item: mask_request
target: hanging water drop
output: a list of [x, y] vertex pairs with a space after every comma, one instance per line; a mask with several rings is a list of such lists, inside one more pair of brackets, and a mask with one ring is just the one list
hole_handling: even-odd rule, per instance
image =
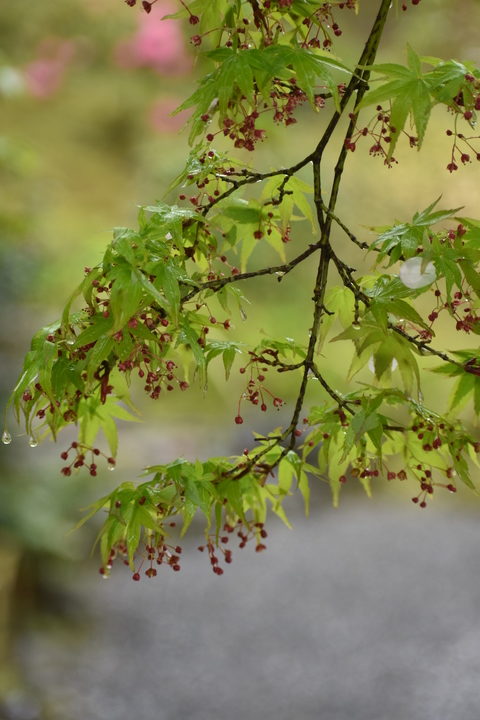
[[3, 432], [2, 439], [2, 443], [6, 445], [8, 445], [12, 442], [12, 438], [11, 434], [7, 431], [6, 430]]
[[351, 327], [352, 327], [353, 330], [357, 331], [361, 329], [361, 327], [360, 323], [356, 322], [353, 322]]
[[29, 446], [32, 448], [34, 448], [38, 446], [38, 441], [33, 435], [29, 437]]
[[115, 465], [113, 464], [108, 464], [107, 468], [109, 470], [107, 471], [113, 472], [115, 469]]

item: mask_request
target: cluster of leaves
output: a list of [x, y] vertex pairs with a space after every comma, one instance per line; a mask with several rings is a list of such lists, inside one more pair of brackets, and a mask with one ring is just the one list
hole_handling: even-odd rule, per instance
[[[281, 449], [266, 440], [261, 443], [264, 454], [262, 463], [256, 464], [251, 471], [238, 478], [235, 473], [244, 468], [248, 462], [248, 454], [237, 458], [212, 458], [205, 462], [180, 459], [168, 464], [148, 467], [144, 474], [153, 474], [153, 479], [140, 484], [124, 483], [93, 505], [89, 514], [81, 520], [81, 524], [100, 509], [107, 508], [108, 516], [100, 538], [101, 553], [103, 564], [101, 574], [107, 575], [117, 554], [124, 556], [136, 575], [146, 559], [153, 560], [149, 555], [160, 554], [160, 564], [165, 561], [175, 570], [179, 559], [168, 550], [172, 547], [170, 536], [180, 517], [182, 523], [181, 536], [185, 534], [198, 510], [205, 516], [207, 544], [209, 549], [220, 546], [225, 562], [231, 563], [232, 551], [226, 547], [229, 534], [235, 529], [240, 540], [239, 547], [244, 547], [250, 539], [255, 539], [257, 552], [263, 550], [266, 533], [264, 526], [268, 507], [288, 523], [282, 507], [282, 497], [288, 494], [292, 481], [291, 468], [301, 473], [301, 486], [308, 507], [308, 485], [305, 473], [297, 468], [298, 456], [293, 453], [282, 460], [280, 467], [281, 479], [278, 485], [267, 482], [268, 468], [278, 460]], [[218, 560], [211, 564], [218, 575]], [[177, 555], [181, 553], [180, 545], [175, 547]], [[147, 570], [147, 578], [154, 575]]]
[[[85, 269], [85, 277], [66, 305], [62, 319], [38, 332], [25, 359], [23, 371], [10, 398], [19, 419], [21, 414], [32, 443], [36, 444], [50, 433], [54, 439], [65, 425], [75, 424], [79, 429], [78, 442], [84, 451], [91, 448], [100, 429], [108, 440], [112, 459], [116, 457], [118, 443], [116, 420], [137, 420], [129, 396], [129, 387], [133, 375], [141, 379], [145, 392], [153, 399], [158, 399], [162, 392], [185, 391], [195, 375], [205, 387], [209, 364], [221, 355], [227, 380], [236, 355], [241, 352], [240, 343], [226, 339], [232, 326], [229, 316], [233, 302], [242, 312], [243, 296], [232, 282], [243, 278], [237, 267], [230, 264], [224, 254], [237, 244], [240, 263], [243, 267], [263, 234], [264, 223], [268, 224], [267, 239], [284, 260], [281, 206], [268, 213], [261, 202], [237, 202], [227, 200], [207, 223], [204, 216], [195, 210], [160, 204], [140, 209], [137, 231], [118, 227], [100, 265]], [[293, 177], [291, 195], [286, 195], [287, 212], [300, 194], [301, 184]], [[271, 342], [270, 349], [278, 359], [278, 353], [289, 354], [292, 344]], [[85, 305], [73, 313], [72, 307], [80, 297]], [[244, 228], [245, 236], [237, 239], [237, 227]], [[260, 346], [257, 353], [263, 353], [268, 348]]]
[[[117, 229], [100, 265], [86, 269], [84, 280], [68, 302], [61, 321], [37, 333], [11, 400], [34, 442], [71, 424], [78, 426], [78, 438], [65, 453], [64, 475], [84, 466], [97, 473], [95, 438], [102, 429], [111, 449], [106, 463], [114, 468], [117, 448], [116, 419], [137, 420], [129, 395], [130, 382], [137, 377], [152, 400], [197, 381], [205, 388], [210, 363], [221, 356], [227, 381], [236, 356], [243, 356], [239, 370], [246, 380], [233, 420], [242, 425], [242, 401], [265, 410], [282, 406], [284, 401], [266, 385], [266, 375], [292, 373], [299, 385], [288, 424], [255, 439], [255, 446], [241, 455], [194, 462], [182, 459], [145, 470], [150, 479], [138, 485], [126, 482], [92, 506], [92, 513], [107, 511], [100, 538], [104, 578], [118, 555], [131, 567], [133, 580], [156, 575], [156, 564], [180, 570], [180, 546], [174, 545], [169, 528], [180, 522], [184, 534], [198, 511], [206, 518], [206, 548], [214, 572], [221, 575], [219, 556], [231, 563], [228, 538], [236, 530], [241, 548], [252, 538], [262, 551], [268, 509], [288, 523], [282, 501], [298, 488], [308, 511], [310, 478], [330, 484], [335, 504], [344, 483], [359, 481], [369, 495], [373, 480], [410, 480], [415, 486], [414, 502], [425, 508], [436, 487], [455, 492], [458, 480], [473, 488], [470, 470], [480, 448], [479, 441], [451, 412], [472, 397], [476, 413], [480, 406], [480, 362], [476, 347], [449, 352], [435, 346], [435, 324], [441, 311], [464, 334], [479, 334], [480, 260], [479, 221], [458, 216], [459, 209], [437, 210], [438, 200], [406, 222], [376, 229], [374, 242], [361, 241], [334, 211], [348, 150], [355, 150], [356, 136], [372, 134], [388, 163], [410, 116], [416, 131], [409, 144], [421, 147], [432, 106], [440, 103], [472, 125], [478, 104], [479, 72], [469, 65], [420, 57], [408, 49], [408, 66], [373, 63], [390, 7], [389, 0], [379, 0], [377, 17], [356, 68], [349, 69], [327, 51], [338, 32], [331, 14], [339, 8], [357, 8], [354, 2], [319, 3], [312, 0], [263, 1], [215, 0], [210, 3], [193, 2], [181, 11], [212, 46], [205, 53], [213, 68], [182, 108], [192, 107], [191, 154], [173, 186], [180, 189], [178, 204], [159, 204], [141, 209], [138, 230]], [[310, 331], [306, 339], [267, 337], [252, 348], [233, 340], [232, 304], [244, 315], [240, 283], [261, 275], [279, 280], [314, 256], [318, 264], [312, 299]], [[261, 113], [273, 111], [275, 120], [291, 126], [295, 107], [306, 99], [314, 109], [330, 107], [330, 119], [315, 149], [292, 166], [262, 173], [212, 148], [217, 134], [230, 138], [235, 146], [252, 150], [265, 131], [256, 125]], [[450, 406], [443, 415], [425, 404], [420, 386], [427, 359], [442, 362], [433, 370], [458, 378]], [[353, 359], [340, 391], [327, 380], [320, 352], [348, 340]], [[323, 154], [344, 115], [349, 117], [328, 198], [323, 185]], [[333, 228], [343, 232], [355, 249], [375, 253], [371, 274], [361, 277], [343, 256]], [[279, 255], [279, 264], [258, 265], [257, 245]], [[351, 379], [368, 367], [375, 379], [351, 392]], [[359, 125], [358, 112], [377, 104], [375, 125]], [[427, 318], [422, 315], [422, 298], [429, 293], [436, 304]], [[260, 183], [262, 189], [254, 198], [243, 195], [243, 188]], [[312, 186], [297, 176], [307, 166], [313, 167]], [[315, 236], [302, 225], [302, 233], [293, 229], [295, 220], [308, 221]], [[302, 409], [312, 394], [318, 403], [308, 413]], [[376, 76], [387, 82], [370, 90]], [[339, 85], [338, 72], [346, 76], [348, 85]], [[422, 63], [434, 68], [423, 74]]]
[[[356, 126], [355, 134], [346, 139], [348, 149], [355, 150], [357, 141], [366, 135], [375, 141], [370, 150], [370, 154], [383, 156], [386, 165], [396, 161], [393, 155], [399, 139], [403, 134], [407, 137], [410, 147], [421, 147], [433, 107], [441, 104], [453, 115], [454, 127], [446, 132], [453, 139], [451, 155], [447, 168], [450, 172], [458, 169], [458, 162], [465, 164], [471, 161], [472, 156], [480, 161], [480, 153], [474, 149], [472, 142], [479, 139], [477, 135], [467, 136], [458, 130], [458, 123], [462, 120], [467, 132], [474, 131], [480, 106], [480, 71], [470, 62], [447, 61], [434, 57], [419, 57], [412, 48], [407, 46], [407, 66], [393, 63], [375, 64], [372, 69], [386, 82], [368, 91], [358, 106], [357, 110], [373, 105], [377, 105], [374, 117], [362, 127]], [[421, 67], [425, 65], [432, 68], [425, 73]], [[387, 111], [381, 106], [388, 102]], [[406, 126], [415, 130], [405, 130]]]
[[[233, 140], [235, 147], [253, 151], [256, 143], [265, 137], [266, 129], [258, 124], [265, 115], [271, 115], [276, 123], [290, 125], [296, 122], [295, 113], [297, 108], [307, 102], [316, 110], [324, 108], [326, 99], [333, 98], [337, 110], [344, 81], [349, 80], [350, 70], [329, 51], [333, 43], [332, 37], [340, 35], [341, 31], [333, 16], [334, 9], [356, 9], [357, 2], [320, 3], [309, 0], [297, 0], [290, 2], [229, 2], [219, 0], [206, 9], [203, 2], [193, 2], [176, 16], [187, 16], [199, 31], [191, 40], [197, 46], [207, 40], [210, 47], [204, 55], [214, 63], [215, 69], [206, 75], [195, 92], [180, 106], [179, 111], [194, 108], [191, 120], [190, 141], [206, 133], [210, 142], [218, 132]], [[212, 133], [211, 120], [218, 120], [219, 131]]]

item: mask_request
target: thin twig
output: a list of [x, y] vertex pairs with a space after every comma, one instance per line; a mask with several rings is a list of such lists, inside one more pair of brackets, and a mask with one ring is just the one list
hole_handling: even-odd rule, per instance
[[197, 287], [182, 298], [182, 303], [188, 302], [200, 292], [212, 288], [214, 292], [218, 292], [226, 285], [244, 280], [269, 275], [279, 274], [278, 280], [280, 280], [308, 257], [316, 252], [320, 247], [320, 240], [316, 243], [312, 244], [304, 251], [287, 263], [275, 266], [270, 266], [254, 271], [240, 273], [227, 277], [199, 283]]

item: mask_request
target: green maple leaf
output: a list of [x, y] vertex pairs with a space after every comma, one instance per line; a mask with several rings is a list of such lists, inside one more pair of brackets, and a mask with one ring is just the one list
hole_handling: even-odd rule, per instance
[[287, 81], [293, 74], [296, 78], [300, 89], [304, 92], [311, 104], [315, 106], [315, 94], [319, 88], [328, 89], [337, 108], [339, 108], [338, 82], [332, 71], [351, 74], [350, 70], [324, 50], [311, 50], [283, 45], [272, 45], [261, 49], [253, 48], [239, 51], [227, 48], [219, 48], [210, 52], [206, 55], [218, 64], [217, 68], [202, 79], [199, 88], [183, 103], [178, 107], [175, 113], [194, 107], [190, 137], [190, 143], [205, 130], [201, 117], [218, 109], [220, 124], [223, 120], [232, 103], [238, 106], [239, 99], [243, 97], [252, 105], [256, 90], [268, 101], [273, 83], [279, 79]]
[[372, 104], [377, 105], [387, 101], [391, 102], [390, 119], [390, 125], [395, 129], [391, 133], [391, 140], [387, 159], [391, 159], [399, 137], [409, 117], [416, 128], [419, 149], [423, 140], [433, 104], [430, 92], [430, 84], [426, 76], [421, 73], [421, 60], [409, 45], [407, 49], [408, 67], [392, 63], [372, 65], [372, 70], [388, 78], [388, 82], [368, 92], [356, 109], [360, 109]]

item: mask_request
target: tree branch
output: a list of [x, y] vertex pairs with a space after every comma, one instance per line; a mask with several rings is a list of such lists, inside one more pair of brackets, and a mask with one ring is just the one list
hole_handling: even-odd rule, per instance
[[189, 301], [199, 293], [207, 289], [212, 289], [217, 292], [225, 286], [229, 284], [266, 275], [279, 274], [278, 281], [281, 281], [285, 275], [292, 271], [297, 265], [314, 253], [320, 248], [320, 240], [316, 243], [312, 244], [304, 251], [287, 263], [275, 266], [270, 266], [254, 271], [246, 272], [215, 280], [205, 282], [200, 284], [193, 290], [182, 298], [182, 303]]

